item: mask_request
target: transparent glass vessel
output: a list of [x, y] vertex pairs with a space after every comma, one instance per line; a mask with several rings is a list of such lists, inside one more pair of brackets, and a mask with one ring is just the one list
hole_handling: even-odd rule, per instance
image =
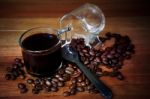
[[[94, 41], [102, 30], [104, 29], [105, 25], [105, 18], [103, 13], [100, 8], [93, 4], [86, 3], [88, 4], [85, 4], [69, 13], [64, 15], [60, 20], [60, 28], [63, 28], [68, 27], [72, 30], [65, 33], [61, 35], [66, 37], [64, 38], [69, 42], [70, 42], [72, 38], [84, 38], [85, 40], [86, 45], [88, 45]], [[100, 43], [100, 40], [99, 41]]]

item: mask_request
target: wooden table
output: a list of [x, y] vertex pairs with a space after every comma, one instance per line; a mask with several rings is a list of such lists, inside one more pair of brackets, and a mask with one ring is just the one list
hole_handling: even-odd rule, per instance
[[[104, 30], [100, 35], [104, 35], [107, 31], [120, 33], [122, 35], [128, 35], [132, 40], [135, 45], [135, 53], [132, 57], [132, 59], [124, 62], [124, 65], [121, 71], [125, 76], [126, 79], [122, 81], [116, 80], [118, 79], [108, 77], [104, 77], [101, 79], [106, 85], [110, 87], [114, 95], [114, 99], [150, 99], [150, 65], [149, 54], [150, 48], [150, 40], [149, 42], [150, 36], [150, 18], [149, 14], [142, 13], [138, 14], [138, 7], [135, 6], [137, 12], [134, 13], [134, 6], [132, 9], [131, 5], [135, 2], [128, 3], [131, 0], [125, 1], [124, 0], [125, 4], [130, 4], [129, 8], [126, 6], [120, 7], [122, 11], [131, 11], [135, 14], [129, 12], [128, 15], [125, 15], [121, 12], [117, 14], [118, 9], [114, 6], [121, 4], [118, 0], [114, 4], [112, 0], [111, 3], [102, 1], [103, 6], [96, 0], [92, 1], [103, 7], [104, 11], [104, 14], [106, 10], [106, 26]], [[58, 28], [58, 20], [60, 16], [65, 12], [67, 8], [61, 5], [60, 9], [64, 7], [64, 9], [60, 14], [55, 14], [52, 18], [50, 14], [41, 13], [35, 15], [31, 12], [35, 10], [37, 11], [35, 7], [40, 7], [40, 0], [34, 5], [34, 9], [28, 10], [30, 7], [30, 3], [24, 1], [20, 2], [18, 0], [14, 0], [14, 2], [8, 1], [8, 5], [12, 5], [12, 13], [10, 9], [6, 9], [7, 2], [3, 1], [2, 7], [3, 9], [0, 13], [3, 14], [0, 18], [0, 67], [1, 65], [0, 72], [0, 99], [10, 98], [15, 99], [17, 98], [24, 99], [30, 98], [35, 99], [84, 99], [82, 98], [89, 99], [104, 99], [98, 94], [90, 94], [86, 92], [80, 93], [74, 96], [64, 97], [60, 94], [67, 89], [67, 85], [65, 88], [61, 88], [58, 92], [50, 93], [45, 93], [43, 92], [37, 95], [32, 95], [31, 90], [25, 94], [20, 94], [16, 86], [18, 82], [24, 82], [26, 81], [18, 79], [15, 81], [7, 81], [4, 79], [5, 71], [6, 67], [11, 66], [13, 59], [17, 57], [21, 57], [21, 52], [20, 48], [18, 44], [18, 39], [23, 31], [33, 27], [46, 26], [50, 26]], [[14, 8], [15, 3], [18, 4], [25, 4], [21, 9]], [[84, 2], [79, 3], [79, 0], [77, 3], [74, 1], [68, 3], [76, 6]], [[117, 11], [111, 12], [110, 8], [117, 9]], [[141, 5], [139, 1], [138, 3], [134, 3], [137, 5]], [[33, 0], [31, 3], [32, 4], [37, 1]], [[47, 3], [46, 8], [50, 4], [47, 0], [48, 5]], [[25, 5], [28, 5], [29, 7], [28, 9], [24, 9], [27, 7]], [[107, 3], [109, 8], [105, 8]], [[70, 5], [70, 9], [75, 7]], [[6, 14], [6, 12], [11, 12], [9, 17], [9, 13]], [[16, 14], [12, 14], [16, 10]], [[23, 10], [27, 14], [23, 14]], [[52, 3], [54, 8], [55, 3]], [[19, 11], [22, 12], [20, 15]], [[58, 8], [57, 9], [58, 13], [59, 13]], [[49, 8], [52, 8], [51, 5]], [[68, 2], [66, 1], [64, 0], [64, 2]], [[60, 3], [57, 4], [60, 5]], [[53, 9], [49, 10], [50, 11]], [[38, 10], [41, 11], [43, 10]], [[112, 12], [112, 17], [111, 15]]]

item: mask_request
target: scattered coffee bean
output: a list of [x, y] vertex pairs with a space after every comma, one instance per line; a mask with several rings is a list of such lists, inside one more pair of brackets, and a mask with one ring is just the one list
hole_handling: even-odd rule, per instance
[[94, 88], [94, 86], [92, 85], [88, 85], [87, 88], [87, 90], [93, 90]]
[[120, 72], [117, 76], [117, 79], [122, 80], [124, 79], [124, 77]]
[[18, 63], [21, 63], [23, 61], [19, 58], [15, 58], [14, 61]]
[[52, 85], [51, 90], [53, 92], [57, 92], [58, 90], [58, 88], [57, 87], [53, 87]]
[[64, 86], [64, 82], [59, 81], [58, 83], [58, 87], [63, 87]]
[[50, 81], [48, 80], [46, 80], [45, 83], [47, 86], [51, 86], [52, 85]]
[[11, 74], [6, 74], [5, 77], [6, 80], [11, 80]]
[[45, 92], [50, 92], [51, 91], [51, 87], [49, 86], [45, 86], [44, 89]]
[[76, 93], [76, 89], [71, 89], [70, 92], [71, 95], [75, 95]]
[[38, 78], [36, 79], [35, 79], [34, 83], [37, 84], [41, 84], [41, 80], [42, 79]]
[[84, 90], [84, 88], [80, 86], [78, 86], [77, 89], [78, 92], [83, 92]]
[[19, 78], [21, 79], [25, 79], [27, 77], [24, 75], [20, 75]]
[[57, 79], [58, 78], [53, 78], [52, 81], [57, 82], [59, 82], [59, 78]]
[[18, 78], [12, 74], [11, 75], [11, 80], [16, 80]]
[[79, 83], [83, 81], [82, 75], [81, 77], [80, 75], [77, 79], [77, 80]]
[[40, 91], [38, 89], [34, 88], [32, 90], [33, 95], [34, 94], [39, 94]]
[[63, 73], [64, 75], [64, 69], [60, 69], [58, 72], [58, 74], [62, 75]]
[[76, 84], [77, 82], [77, 78], [74, 78], [71, 80], [72, 84]]
[[69, 89], [76, 89], [77, 85], [75, 84], [71, 84], [69, 87]]
[[34, 83], [34, 80], [32, 79], [27, 79], [27, 83], [30, 84]]
[[81, 86], [85, 87], [86, 85], [85, 81], [84, 81], [80, 83], [81, 85]]
[[70, 96], [70, 92], [66, 91], [63, 93], [64, 98], [65, 97]]
[[71, 67], [67, 67], [65, 71], [67, 74], [73, 74], [74, 73], [74, 69]]
[[91, 84], [90, 83], [89, 79], [85, 79], [85, 84], [87, 85]]
[[29, 90], [26, 88], [22, 88], [24, 89], [20, 89], [20, 93], [22, 94], [27, 92]]
[[23, 89], [27, 87], [26, 86], [24, 83], [18, 83], [18, 87], [19, 89]]

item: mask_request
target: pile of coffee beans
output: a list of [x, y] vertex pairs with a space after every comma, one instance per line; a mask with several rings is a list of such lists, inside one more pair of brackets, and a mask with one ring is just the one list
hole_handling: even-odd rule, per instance
[[15, 59], [14, 60], [14, 61], [12, 65], [12, 66], [6, 68], [7, 74], [6, 72], [5, 79], [8, 80], [14, 80], [18, 78], [19, 77], [23, 79], [25, 78], [25, 73], [23, 67], [24, 65], [21, 59], [17, 58]]
[[[79, 92], [82, 92], [87, 91], [90, 93], [99, 93], [96, 89], [75, 64], [69, 62], [65, 60], [64, 61], [62, 65], [62, 68], [57, 71], [57, 73], [50, 77], [41, 77], [43, 78], [37, 77], [28, 77], [27, 73], [25, 72], [24, 65], [21, 59], [17, 58], [13, 62], [12, 66], [7, 68], [7, 72], [5, 76], [6, 81], [7, 80], [15, 80], [19, 78], [23, 79], [23, 83], [18, 83], [18, 86], [17, 86], [20, 91], [20, 93], [24, 93], [28, 92], [28, 88], [31, 88], [33, 94], [38, 94], [43, 91], [46, 92], [55, 92], [59, 91], [59, 89], [63, 87], [67, 84], [68, 85], [69, 83], [68, 90], [63, 91], [62, 95], [66, 97], [67, 96], [74, 95]], [[103, 46], [99, 45], [98, 48], [94, 41], [92, 45], [91, 43], [91, 48], [88, 46], [86, 46], [83, 38], [72, 39], [70, 45], [78, 51], [81, 60], [85, 66], [86, 66], [92, 71], [99, 77], [106, 76], [115, 77], [120, 80], [124, 80], [124, 77], [120, 71], [119, 71], [122, 67], [125, 59], [130, 59], [132, 54], [134, 53], [134, 46], [128, 36], [122, 36], [119, 34], [113, 33], [107, 32], [109, 33], [106, 33], [105, 37], [99, 37], [99, 38], [103, 43], [105, 47], [105, 41], [112, 39], [115, 39], [114, 44], [108, 47], [104, 48]], [[105, 67], [109, 69], [111, 69], [111, 71], [106, 71], [106, 70], [102, 68]]]

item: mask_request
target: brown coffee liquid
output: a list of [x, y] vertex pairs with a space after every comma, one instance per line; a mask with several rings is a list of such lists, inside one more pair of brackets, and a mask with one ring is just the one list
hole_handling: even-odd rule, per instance
[[[30, 36], [23, 40], [22, 44], [24, 49], [26, 50], [22, 50], [24, 61], [26, 68], [28, 72], [29, 73], [36, 76], [48, 76], [53, 74], [60, 66], [62, 61], [61, 52], [61, 45], [57, 43], [59, 42], [59, 40], [56, 35], [52, 34], [44, 33], [39, 33]], [[40, 51], [42, 52], [37, 53], [31, 52], [29, 51]], [[58, 44], [58, 45], [56, 48], [56, 44]], [[47, 51], [42, 51], [44, 50], [46, 50]], [[54, 49], [51, 49], [52, 48]]]

